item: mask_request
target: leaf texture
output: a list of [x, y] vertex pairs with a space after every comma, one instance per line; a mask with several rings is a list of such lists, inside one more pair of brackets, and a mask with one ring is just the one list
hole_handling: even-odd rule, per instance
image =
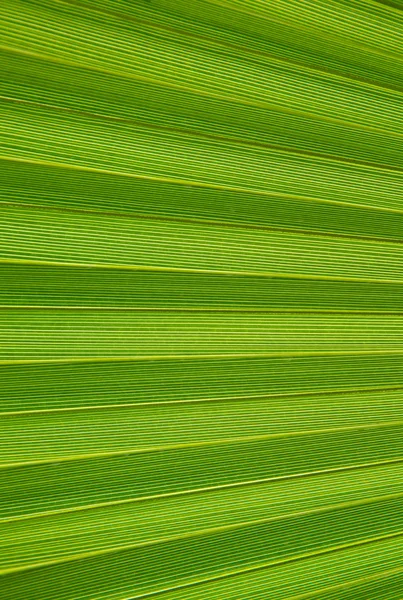
[[0, 422], [0, 595], [3, 600], [267, 600], [400, 600], [403, 596], [403, 235], [403, 4], [398, 0], [39, 0], [3, 0], [0, 9], [0, 188]]

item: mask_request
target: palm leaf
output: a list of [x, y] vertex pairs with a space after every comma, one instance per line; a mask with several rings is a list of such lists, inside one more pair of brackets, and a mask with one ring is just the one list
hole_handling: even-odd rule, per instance
[[0, 88], [2, 115], [0, 257], [0, 384], [2, 435], [0, 474], [4, 494], [0, 502], [1, 598], [5, 600], [130, 600], [152, 597], [168, 600], [396, 599], [403, 597], [403, 380], [403, 245], [403, 123], [403, 4], [398, 0], [94, 0], [3, 0], [0, 10], [2, 73]]

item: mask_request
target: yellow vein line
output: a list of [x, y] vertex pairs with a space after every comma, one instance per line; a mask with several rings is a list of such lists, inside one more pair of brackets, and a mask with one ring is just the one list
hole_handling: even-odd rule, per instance
[[403, 311], [383, 310], [348, 310], [328, 309], [264, 308], [224, 307], [185, 307], [178, 306], [174, 307], [136, 307], [104, 306], [98, 305], [94, 306], [84, 305], [40, 305], [32, 304], [28, 305], [12, 304], [0, 304], [0, 310], [31, 310], [52, 311], [56, 310], [65, 311], [82, 311], [103, 312], [108, 311], [112, 312], [157, 313], [190, 313], [203, 314], [208, 313], [239, 314], [255, 314], [282, 315], [286, 314], [295, 315], [305, 315], [312, 316], [324, 314], [327, 315], [351, 315], [374, 316], [403, 316]]
[[378, 580], [403, 572], [403, 566], [383, 571], [353, 580], [331, 586], [324, 587], [317, 590], [284, 598], [284, 600], [303, 600], [334, 591], [348, 589], [348, 588]]
[[343, 207], [348, 207], [379, 212], [384, 212], [394, 214], [403, 214], [403, 210], [394, 208], [374, 206], [358, 203], [354, 203], [286, 193], [278, 192], [220, 184], [176, 178], [155, 176], [91, 167], [83, 165], [46, 161], [39, 159], [23, 158], [15, 156], [0, 155], [0, 160], [12, 163], [19, 163], [27, 165], [34, 165], [52, 168], [91, 173], [116, 177], [122, 177], [151, 182], [176, 185], [228, 192], [261, 196], [271, 198], [288, 199], [306, 202], [320, 203]]
[[63, 59], [53, 56], [30, 51], [23, 50], [5, 45], [0, 45], [0, 51], [17, 54], [71, 67], [79, 68], [123, 78], [178, 90], [226, 102], [270, 110], [287, 114], [296, 115], [312, 119], [349, 127], [355, 129], [379, 133], [399, 138], [403, 138], [403, 132], [399, 132], [363, 124], [355, 121], [347, 121], [319, 113], [305, 111], [272, 102], [261, 101], [239, 96], [225, 95], [213, 92], [209, 90], [182, 85], [165, 80], [155, 79], [127, 71], [116, 71], [99, 67], [92, 64], [83, 65], [74, 61]]
[[[98, 556], [112, 554], [159, 545], [171, 542], [210, 536], [222, 532], [235, 531], [257, 525], [262, 525], [273, 522], [288, 520], [311, 515], [324, 514], [349, 508], [382, 502], [403, 497], [403, 492], [351, 501], [290, 513], [262, 519], [251, 520], [233, 524], [218, 526], [194, 531], [184, 534], [162, 538], [157, 538], [149, 541], [98, 550], [91, 551], [49, 561], [8, 568], [0, 570], [0, 575], [7, 575], [12, 573], [30, 571], [39, 568], [58, 565], [83, 559]], [[403, 530], [385, 535], [358, 541], [348, 544], [335, 547], [338, 548], [354, 545], [361, 543], [396, 537], [403, 535]], [[288, 561], [292, 558], [288, 556]]]
[[198, 269], [174, 267], [151, 266], [141, 265], [103, 263], [83, 263], [64, 261], [54, 261], [27, 259], [5, 258], [0, 258], [0, 265], [15, 265], [61, 267], [67, 267], [129, 271], [164, 273], [186, 273], [191, 274], [236, 276], [261, 278], [270, 279], [277, 279], [319, 281], [353, 283], [397, 284], [403, 284], [403, 279], [383, 279], [352, 277], [331, 276], [311, 274], [279, 273], [274, 272], [225, 270], [213, 269]]
[[[127, 13], [94, 6], [78, 0], [58, 0], [59, 3], [74, 5], [99, 13], [113, 16], [125, 21], [133, 22], [137, 24], [144, 25], [153, 29], [177, 34], [184, 38], [208, 42], [211, 46], [244, 52], [246, 58], [252, 57], [255, 63], [267, 66], [267, 61], [263, 62], [254, 58], [257, 57], [263, 57], [269, 60], [273, 64], [294, 68], [296, 71], [300, 71], [321, 76], [327, 76], [338, 81], [353, 83], [374, 89], [388, 92], [402, 94], [403, 90], [397, 86], [381, 84], [369, 79], [350, 74], [343, 73], [339, 71], [325, 66], [319, 67], [311, 66], [302, 61], [283, 57], [277, 57], [268, 51], [250, 47], [237, 43], [233, 43], [227, 40], [216, 38], [180, 28], [180, 24], [176, 25], [169, 25], [165, 23], [159, 23], [137, 17]], [[249, 36], [244, 32], [241, 32], [248, 42]], [[214, 34], [216, 30], [209, 25], [211, 31]]]
[[195, 495], [230, 489], [243, 488], [263, 485], [269, 483], [273, 483], [291, 480], [297, 480], [312, 477], [318, 477], [331, 474], [370, 469], [385, 466], [385, 467], [402, 464], [403, 458], [400, 458], [355, 465], [350, 465], [313, 471], [304, 472], [259, 479], [219, 485], [184, 490], [173, 492], [136, 497], [77, 506], [34, 513], [30, 513], [13, 517], [0, 518], [0, 523], [22, 521], [46, 517], [100, 509], [115, 506], [161, 500], [184, 496]]
[[334, 162], [349, 166], [353, 165], [373, 171], [387, 171], [403, 173], [403, 167], [374, 162], [319, 152], [291, 147], [284, 146], [261, 141], [220, 134], [214, 134], [195, 129], [169, 125], [165, 125], [138, 120], [130, 117], [119, 117], [112, 115], [90, 111], [86, 111], [79, 109], [8, 96], [0, 95], [0, 101], [31, 106], [40, 108], [44, 108], [76, 115], [131, 125], [144, 129], [148, 129], [170, 133], [178, 133], [190, 137], [195, 137], [203, 139], [248, 147], [267, 149], [281, 153], [307, 157], [316, 159], [320, 162]]
[[195, 405], [205, 403], [214, 403], [218, 404], [228, 402], [246, 400], [257, 400], [266, 399], [281, 400], [287, 398], [311, 398], [334, 397], [347, 395], [364, 395], [373, 392], [386, 392], [403, 391], [403, 386], [389, 386], [391, 387], [380, 386], [376, 387], [370, 386], [359, 388], [352, 388], [332, 389], [317, 391], [274, 393], [234, 396], [211, 397], [203, 398], [179, 400], [168, 400], [145, 402], [94, 405], [76, 406], [57, 408], [52, 408], [32, 409], [13, 411], [4, 411], [0, 412], [0, 418], [4, 417], [41, 414], [48, 414], [68, 412], [69, 413], [91, 411], [132, 408], [136, 410], [152, 406], [155, 407], [169, 405]]
[[403, 424], [403, 420], [394, 420], [384, 422], [361, 425], [347, 426], [343, 426], [321, 429], [310, 429], [306, 430], [249, 436], [244, 436], [205, 441], [153, 446], [115, 451], [81, 454], [77, 455], [63, 456], [58, 455], [53, 457], [30, 461], [5, 463], [0, 465], [0, 470], [28, 467], [53, 463], [70, 462], [91, 459], [106, 458], [139, 454], [146, 454], [174, 450], [206, 448], [224, 445], [239, 444], [289, 438], [311, 436], [326, 434], [359, 431], [363, 430], [368, 431], [398, 427], [399, 429]]
[[38, 359], [14, 359], [0, 360], [0, 366], [30, 365], [51, 364], [67, 364], [100, 363], [108, 362], [112, 363], [154, 361], [182, 361], [205, 360], [246, 359], [287, 358], [312, 357], [383, 356], [403, 356], [403, 349], [394, 350], [373, 350], [308, 351], [281, 352], [265, 353], [193, 354], [174, 354], [152, 355], [120, 356], [94, 356]]

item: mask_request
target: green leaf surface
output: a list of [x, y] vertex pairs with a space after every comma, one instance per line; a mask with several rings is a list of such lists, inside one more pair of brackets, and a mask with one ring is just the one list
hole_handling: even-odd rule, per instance
[[396, 0], [3, 0], [0, 9], [0, 592], [1, 600], [284, 600], [400, 600], [403, 596], [403, 236], [403, 45], [403, 4]]

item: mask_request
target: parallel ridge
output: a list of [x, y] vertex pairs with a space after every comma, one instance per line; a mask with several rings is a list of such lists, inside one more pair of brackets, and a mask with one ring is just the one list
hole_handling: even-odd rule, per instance
[[0, 499], [1, 599], [10, 600], [112, 600], [158, 598], [165, 600], [400, 599], [403, 595], [403, 381], [403, 163], [402, 159], [403, 55], [403, 4], [398, 0], [191, 0], [114, 1], [102, 0], [3, 0], [0, 10], [0, 103], [2, 114], [0, 162], [0, 387], [1, 409], [0, 480], [6, 494]]

